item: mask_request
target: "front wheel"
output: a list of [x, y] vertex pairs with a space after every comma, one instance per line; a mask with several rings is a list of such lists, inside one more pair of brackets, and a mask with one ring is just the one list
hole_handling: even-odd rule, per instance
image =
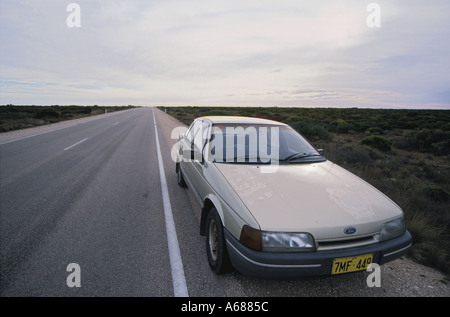
[[206, 250], [209, 264], [212, 270], [217, 274], [221, 274], [225, 273], [230, 272], [232, 267], [229, 258], [226, 246], [226, 242], [223, 231], [223, 226], [220, 217], [217, 212], [216, 208], [212, 208], [208, 214], [206, 224]]
[[176, 166], [177, 180], [179, 186], [184, 188], [188, 187], [187, 186], [185, 181], [180, 167], [178, 163]]

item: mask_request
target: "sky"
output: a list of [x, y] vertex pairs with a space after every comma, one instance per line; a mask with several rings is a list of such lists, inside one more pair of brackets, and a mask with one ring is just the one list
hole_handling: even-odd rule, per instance
[[72, 1], [52, 0], [0, 0], [0, 104], [69, 105], [206, 106], [354, 107], [433, 109], [450, 109], [450, 1], [446, 0], [340, 0], [121, 0], [78, 0], [76, 9], [68, 4]]

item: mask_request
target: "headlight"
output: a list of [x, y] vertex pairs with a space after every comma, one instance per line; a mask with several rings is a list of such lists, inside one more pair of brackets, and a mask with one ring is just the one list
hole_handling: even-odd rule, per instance
[[248, 247], [259, 251], [276, 252], [292, 252], [311, 251], [315, 250], [315, 245], [313, 237], [308, 233], [297, 233], [275, 232], [262, 231], [251, 228], [247, 226], [243, 226], [239, 241]]
[[276, 252], [287, 252], [308, 251], [312, 251], [315, 247], [314, 240], [310, 234], [306, 233], [294, 233], [272, 232], [262, 232], [262, 247], [263, 251]]
[[393, 221], [383, 224], [380, 235], [380, 241], [383, 241], [391, 239], [396, 237], [402, 234], [406, 231], [406, 227], [405, 222], [403, 217]]

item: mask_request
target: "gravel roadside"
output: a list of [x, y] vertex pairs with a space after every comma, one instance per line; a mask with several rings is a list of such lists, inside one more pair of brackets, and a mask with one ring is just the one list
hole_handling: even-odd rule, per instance
[[404, 257], [380, 267], [380, 286], [368, 287], [367, 280], [372, 280], [369, 272], [361, 272], [336, 276], [309, 278], [298, 280], [266, 280], [249, 278], [237, 273], [221, 276], [221, 281], [228, 296], [235, 297], [324, 297], [446, 297], [450, 295], [449, 278], [437, 271], [428, 267], [423, 266]]

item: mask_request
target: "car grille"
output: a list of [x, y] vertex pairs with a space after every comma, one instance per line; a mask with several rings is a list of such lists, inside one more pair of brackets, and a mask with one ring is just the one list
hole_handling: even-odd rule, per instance
[[372, 236], [346, 238], [344, 239], [328, 240], [316, 241], [317, 245], [317, 250], [320, 251], [347, 248], [356, 247], [375, 243], [379, 242], [375, 235], [371, 235]]

